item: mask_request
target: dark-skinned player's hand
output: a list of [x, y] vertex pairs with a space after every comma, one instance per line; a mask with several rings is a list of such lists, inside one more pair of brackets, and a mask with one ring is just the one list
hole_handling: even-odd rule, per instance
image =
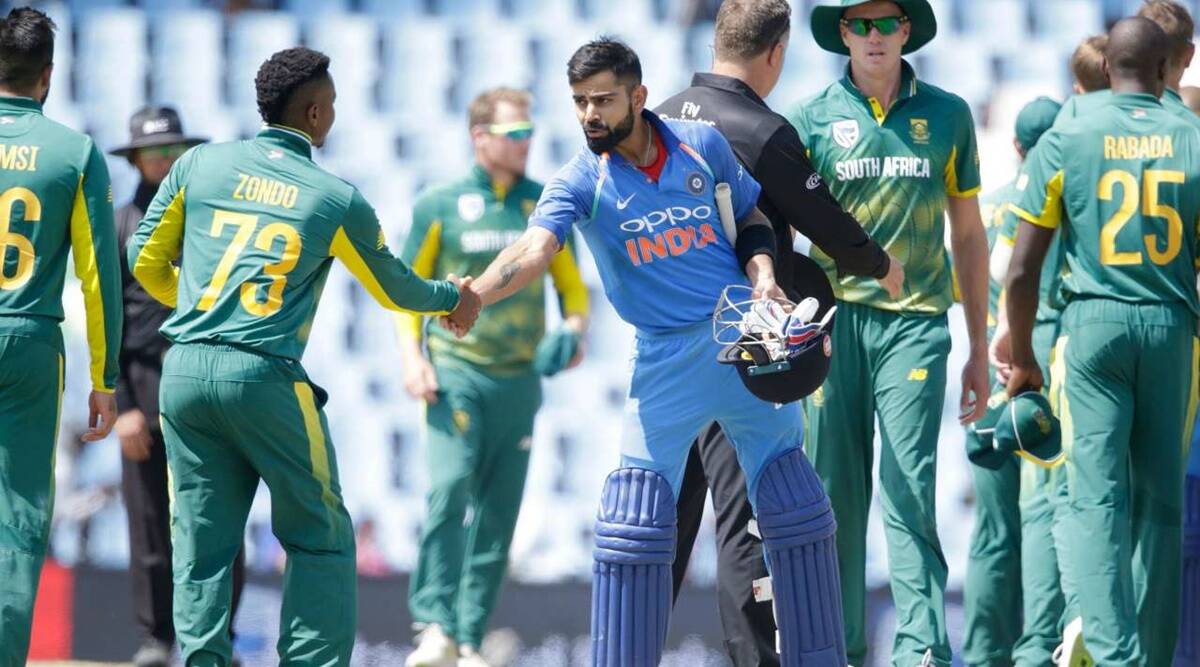
[[1036, 363], [1031, 365], [1019, 365], [1015, 363], [1010, 367], [1010, 373], [1006, 387], [1006, 393], [1011, 398], [1029, 389], [1040, 390], [1044, 384], [1042, 373]]
[[460, 300], [455, 309], [441, 320], [443, 326], [452, 332], [459, 338], [464, 337], [474, 324], [482, 308], [480, 296], [471, 289], [472, 278], [468, 276], [460, 280], [453, 274], [449, 274], [446, 279], [459, 288]]

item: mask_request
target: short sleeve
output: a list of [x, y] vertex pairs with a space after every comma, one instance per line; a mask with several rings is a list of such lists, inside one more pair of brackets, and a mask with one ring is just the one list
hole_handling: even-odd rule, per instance
[[957, 100], [958, 106], [956, 112], [954, 141], [946, 167], [945, 178], [946, 193], [949, 197], [967, 198], [977, 195], [981, 186], [978, 148], [972, 114], [969, 107], [963, 100]]
[[[604, 171], [598, 183], [590, 187], [583, 181], [587, 177], [574, 161], [562, 169], [544, 188], [533, 212], [529, 218], [528, 225], [544, 228], [554, 233], [557, 238], [560, 248], [565, 245], [573, 225], [592, 216], [597, 193], [607, 175]], [[589, 189], [592, 193], [591, 198], [585, 195]]]
[[1062, 218], [1062, 201], [1063, 175], [1061, 149], [1062, 133], [1053, 129], [1046, 133], [1028, 155], [1017, 180], [1016, 187], [1018, 192], [1013, 209], [1017, 216], [1033, 224], [1052, 229], [1057, 228]]

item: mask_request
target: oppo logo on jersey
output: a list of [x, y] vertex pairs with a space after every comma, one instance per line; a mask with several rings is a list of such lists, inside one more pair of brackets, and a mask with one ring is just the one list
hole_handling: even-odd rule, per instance
[[620, 230], [631, 233], [654, 232], [656, 228], [665, 223], [675, 226], [689, 220], [698, 220], [711, 218], [713, 208], [705, 204], [692, 208], [677, 206], [651, 212], [641, 217], [625, 221], [620, 224]]
[[[640, 235], [625, 241], [627, 253], [633, 265], [638, 266], [660, 260], [685, 254], [694, 248], [701, 249], [718, 240], [713, 225], [705, 221], [712, 217], [714, 209], [706, 204], [691, 208], [677, 206], [651, 212], [639, 218], [628, 220], [619, 225], [624, 232]], [[668, 223], [668, 227], [660, 232], [655, 230]]]
[[931, 174], [930, 159], [908, 156], [889, 156], [884, 158], [870, 157], [853, 159], [836, 162], [835, 167], [836, 176], [838, 181], [844, 181], [868, 178], [884, 178], [903, 177], [930, 178]]

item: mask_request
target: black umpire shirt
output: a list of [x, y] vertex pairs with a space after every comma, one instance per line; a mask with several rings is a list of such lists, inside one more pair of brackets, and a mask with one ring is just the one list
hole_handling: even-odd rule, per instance
[[136, 407], [144, 412], [152, 429], [158, 429], [158, 393], [162, 358], [170, 343], [159, 334], [159, 329], [172, 310], [150, 296], [132, 276], [126, 258], [126, 243], [135, 231], [147, 207], [157, 192], [158, 186], [140, 182], [132, 201], [115, 212], [122, 280], [124, 312], [124, 327], [119, 358], [120, 374], [117, 389], [118, 409], [123, 412]]
[[835, 262], [838, 274], [883, 278], [889, 269], [889, 258], [880, 245], [870, 238], [853, 216], [841, 208], [809, 161], [806, 148], [795, 129], [784, 116], [774, 112], [747, 84], [736, 78], [710, 73], [696, 73], [689, 88], [663, 102], [654, 111], [664, 118], [707, 123], [720, 131], [730, 144], [737, 157], [763, 187], [757, 206], [771, 222], [777, 239], [776, 272], [782, 284], [793, 275], [792, 228], [806, 236]]

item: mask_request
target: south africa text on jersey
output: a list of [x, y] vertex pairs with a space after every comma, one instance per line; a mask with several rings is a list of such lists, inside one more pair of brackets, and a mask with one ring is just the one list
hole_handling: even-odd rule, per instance
[[620, 223], [621, 230], [637, 236], [625, 241], [627, 253], [634, 266], [650, 263], [658, 259], [683, 255], [694, 248], [701, 249], [718, 240], [712, 223], [713, 217], [713, 207], [703, 204], [693, 208], [678, 206], [653, 211], [643, 216]]
[[888, 156], [886, 157], [867, 157], [838, 161], [835, 165], [836, 177], [838, 181], [845, 181], [866, 178], [887, 178], [900, 177], [931, 178], [930, 159], [908, 156]]

